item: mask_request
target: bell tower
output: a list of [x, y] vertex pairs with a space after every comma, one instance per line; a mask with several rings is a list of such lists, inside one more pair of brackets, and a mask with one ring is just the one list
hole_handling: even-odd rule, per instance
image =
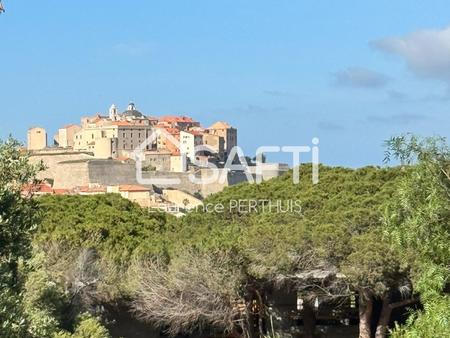
[[116, 108], [115, 104], [112, 104], [109, 110], [109, 117], [112, 121], [116, 121], [118, 120], [117, 107]]

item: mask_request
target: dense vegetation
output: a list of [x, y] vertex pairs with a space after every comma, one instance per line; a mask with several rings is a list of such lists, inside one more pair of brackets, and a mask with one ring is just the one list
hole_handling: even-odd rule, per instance
[[[21, 187], [32, 180], [39, 168], [28, 165], [26, 156], [18, 151], [18, 144], [11, 140], [0, 146], [1, 195], [0, 274], [1, 291], [0, 306], [1, 337], [46, 337], [101, 338], [110, 336], [103, 324], [105, 304], [130, 310], [140, 319], [161, 327], [171, 334], [208, 329], [224, 330], [237, 337], [243, 334], [255, 337], [268, 333], [267, 319], [270, 314], [266, 296], [275, 288], [292, 286], [301, 292], [303, 301], [304, 337], [313, 337], [315, 317], [312, 304], [317, 298], [339, 309], [342, 300], [356, 295], [359, 303], [360, 337], [386, 337], [392, 309], [421, 302], [424, 310], [411, 316], [408, 322], [394, 331], [394, 337], [445, 337], [449, 332], [449, 229], [450, 205], [449, 152], [442, 140], [424, 140], [402, 137], [389, 140], [387, 156], [402, 160], [402, 166], [391, 168], [369, 167], [358, 169], [320, 167], [320, 184], [311, 184], [311, 165], [300, 167], [300, 184], [292, 185], [292, 172], [273, 180], [256, 185], [242, 184], [228, 188], [204, 201], [206, 210], [197, 210], [180, 219], [145, 210], [115, 194], [91, 196], [45, 196], [31, 200], [19, 194]], [[373, 312], [374, 303], [382, 306], [381, 314]], [[311, 277], [318, 272], [327, 277], [321, 280]]]
[[393, 138], [388, 142], [389, 148], [387, 155], [400, 159], [405, 165], [415, 164], [412, 168], [410, 175], [405, 176], [399, 184], [396, 196], [390, 202], [385, 217], [386, 231], [394, 247], [398, 248], [400, 253], [403, 264], [411, 266], [411, 276], [416, 292], [420, 294], [424, 310], [413, 314], [409, 319], [407, 325], [396, 330], [394, 337], [443, 337], [450, 336], [450, 151], [444, 139], [440, 138], [433, 138], [422, 140], [414, 136], [402, 136]]
[[[319, 288], [307, 291], [304, 298], [349, 296], [349, 288], [359, 293], [361, 309], [361, 329], [368, 338], [371, 334], [371, 309], [374, 299], [386, 299], [388, 307], [390, 298], [398, 296], [399, 290], [407, 284], [407, 269], [401, 266], [397, 254], [382, 237], [382, 218], [384, 205], [394, 194], [399, 180], [404, 174], [400, 168], [388, 168], [368, 167], [355, 170], [340, 168], [320, 167], [320, 183], [316, 185], [311, 184], [311, 166], [303, 165], [300, 171], [300, 185], [292, 185], [292, 172], [282, 177], [257, 185], [244, 184], [227, 188], [221, 193], [208, 198], [203, 202], [227, 206], [224, 212], [214, 213], [199, 212], [190, 214], [179, 221], [172, 236], [178, 237], [188, 246], [192, 246], [200, 250], [233, 250], [246, 259], [246, 271], [251, 279], [259, 281], [260, 289], [265, 282], [288, 278], [302, 272], [318, 269], [326, 271], [339, 271], [348, 276], [344, 285], [332, 284], [326, 292]], [[268, 201], [281, 201], [284, 210], [288, 210], [285, 201], [300, 201], [301, 212], [280, 212], [278, 206], [269, 210]], [[240, 200], [244, 204], [253, 199], [258, 201], [258, 212], [248, 212], [248, 208], [228, 208]], [[311, 284], [310, 280], [295, 280], [297, 288], [300, 283]], [[379, 338], [385, 335], [385, 327], [379, 327]], [[380, 325], [388, 325], [381, 321]]]
[[49, 195], [39, 198], [39, 205], [43, 214], [38, 231], [33, 242], [42, 246], [53, 241], [63, 246], [65, 250], [75, 250], [81, 248], [95, 248], [102, 257], [109, 258], [118, 263], [129, 260], [136, 255], [157, 255], [163, 252], [166, 242], [164, 235], [167, 221], [171, 216], [167, 214], [155, 212], [150, 212], [127, 200], [122, 198], [117, 194], [108, 194], [104, 195], [84, 196], [53, 196]]

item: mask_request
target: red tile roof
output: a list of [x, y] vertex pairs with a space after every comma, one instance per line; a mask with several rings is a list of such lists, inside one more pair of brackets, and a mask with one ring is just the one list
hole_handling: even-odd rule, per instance
[[132, 126], [132, 123], [131, 123], [127, 121], [116, 121], [112, 122], [112, 125], [121, 126]]
[[137, 185], [120, 185], [119, 187], [119, 191], [128, 192], [143, 192], [150, 191], [152, 190], [148, 188], [143, 186]]
[[106, 194], [106, 187], [104, 186], [82, 186], [75, 189], [79, 191], [79, 192], [88, 193], [101, 193], [105, 192]]
[[95, 123], [101, 120], [102, 118], [100, 114], [96, 114], [96, 115], [92, 117], [88, 117], [89, 122], [91, 123]]
[[226, 122], [222, 121], [218, 121], [208, 128], [209, 129], [228, 129], [232, 127]]
[[192, 118], [184, 116], [164, 116], [160, 118], [159, 121], [166, 122], [180, 122], [191, 123], [195, 122]]
[[178, 135], [180, 132], [181, 131], [176, 128], [173, 128], [161, 126], [160, 126], [157, 128], [165, 130], [168, 133], [172, 135]]
[[22, 193], [27, 195], [38, 194], [58, 194], [58, 195], [71, 193], [69, 189], [53, 189], [51, 185], [47, 182], [43, 182], [41, 183], [25, 185], [22, 189]]
[[60, 129], [66, 129], [72, 127], [80, 127], [78, 125], [74, 124], [69, 124], [64, 126]]
[[69, 189], [53, 189], [54, 194], [59, 195], [63, 195], [68, 194], [72, 191]]
[[199, 131], [195, 131], [189, 130], [191, 131], [186, 131], [186, 132], [191, 134], [195, 136], [203, 136], [204, 134], [204, 133]]
[[22, 188], [22, 192], [27, 193], [36, 193], [49, 194], [53, 194], [53, 190], [50, 184], [43, 182], [44, 183], [30, 184], [26, 185]]
[[114, 159], [120, 161], [125, 161], [130, 160], [130, 158], [125, 156], [120, 156]]

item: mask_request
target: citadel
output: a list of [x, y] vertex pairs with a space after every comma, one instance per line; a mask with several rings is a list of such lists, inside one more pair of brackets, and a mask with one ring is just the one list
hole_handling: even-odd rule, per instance
[[[225, 122], [217, 122], [208, 128], [204, 128], [190, 117], [182, 116], [165, 116], [158, 118], [147, 116], [137, 110], [134, 103], [130, 103], [124, 113], [119, 113], [115, 104], [110, 107], [108, 117], [98, 114], [94, 116], [81, 118], [80, 125], [68, 125], [59, 129], [53, 140], [54, 147], [61, 149], [92, 153], [94, 158], [112, 159], [125, 158], [131, 158], [134, 150], [147, 139], [155, 129], [159, 129], [172, 136], [179, 142], [179, 147], [165, 137], [160, 137], [152, 144], [147, 145], [146, 150], [150, 159], [154, 161], [157, 169], [164, 166], [164, 170], [179, 171], [185, 171], [186, 168], [171, 166], [170, 163], [179, 163], [178, 158], [183, 154], [187, 154], [192, 161], [196, 155], [192, 152], [195, 146], [202, 144], [207, 145], [210, 151], [203, 155], [205, 160], [222, 161], [226, 159], [230, 149], [237, 145], [237, 130]], [[47, 134], [44, 128], [35, 127], [28, 130], [28, 150], [42, 150], [48, 148]], [[160, 162], [157, 157], [161, 157]]]
[[[94, 116], [82, 117], [79, 125], [73, 124], [60, 128], [54, 136], [52, 144], [48, 144], [48, 136], [45, 128], [35, 127], [28, 129], [27, 146], [32, 161], [42, 161], [47, 167], [40, 177], [44, 182], [37, 193], [92, 194], [115, 192], [138, 203], [142, 206], [162, 208], [166, 210], [191, 209], [201, 204], [201, 198], [221, 190], [226, 186], [246, 181], [246, 176], [243, 171], [226, 169], [222, 166], [228, 159], [232, 148], [238, 145], [237, 129], [225, 122], [219, 121], [206, 128], [188, 116], [163, 116], [159, 118], [145, 115], [137, 109], [134, 103], [129, 103], [126, 110], [120, 113], [115, 105], [110, 106], [108, 114], [95, 114]], [[142, 147], [142, 171], [145, 178], [177, 178], [181, 183], [174, 187], [163, 185], [139, 185], [136, 179], [135, 149]], [[188, 174], [194, 174], [200, 182], [211, 174], [211, 170], [220, 171], [225, 180], [211, 184], [193, 184], [188, 178]], [[264, 179], [277, 176], [288, 169], [286, 165], [278, 164], [267, 164], [264, 169]], [[197, 146], [202, 146], [202, 152], [194, 151]], [[216, 169], [209, 168], [208, 163], [213, 163]], [[239, 164], [239, 158], [230, 159]]]

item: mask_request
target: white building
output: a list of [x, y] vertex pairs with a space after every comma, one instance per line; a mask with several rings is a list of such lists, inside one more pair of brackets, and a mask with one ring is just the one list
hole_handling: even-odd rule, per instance
[[179, 148], [181, 154], [186, 154], [187, 157], [192, 161], [194, 161], [196, 157], [195, 148], [195, 147], [203, 144], [203, 134], [199, 132], [195, 131], [181, 131], [180, 134], [180, 144]]

